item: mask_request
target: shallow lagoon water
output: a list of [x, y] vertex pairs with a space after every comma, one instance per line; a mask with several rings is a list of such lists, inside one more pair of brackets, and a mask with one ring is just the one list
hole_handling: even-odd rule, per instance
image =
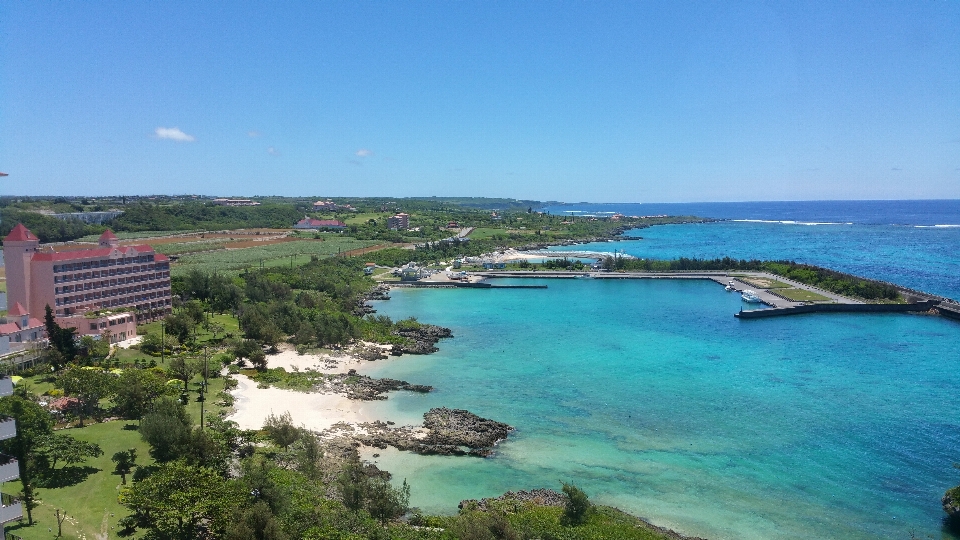
[[733, 318], [742, 301], [713, 282], [670, 280], [544, 280], [547, 290], [394, 290], [390, 301], [375, 303], [378, 310], [395, 318], [410, 316], [452, 328], [456, 337], [441, 342], [439, 353], [387, 362], [374, 373], [437, 387], [430, 395], [395, 392], [381, 405], [386, 416], [413, 424], [429, 407], [459, 407], [518, 427], [492, 459], [417, 456], [395, 451], [383, 452], [378, 464], [412, 483], [412, 503], [430, 512], [454, 512], [460, 499], [493, 496], [509, 490], [559, 486], [561, 480], [578, 483], [598, 502], [611, 504], [683, 532], [713, 538], [907, 538], [910, 534], [942, 536], [939, 498], [945, 489], [960, 482], [960, 473], [952, 468], [960, 441], [956, 343], [960, 343], [960, 324], [922, 315], [816, 315], [744, 321]]

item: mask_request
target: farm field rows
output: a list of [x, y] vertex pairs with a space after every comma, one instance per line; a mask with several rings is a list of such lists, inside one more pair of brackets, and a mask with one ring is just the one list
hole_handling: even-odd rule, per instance
[[229, 249], [184, 255], [170, 268], [173, 275], [182, 275], [194, 269], [206, 272], [236, 272], [248, 267], [260, 266], [261, 262], [265, 266], [275, 266], [292, 263], [296, 264], [309, 261], [311, 256], [326, 257], [333, 256], [346, 251], [372, 246], [379, 242], [373, 241], [358, 240], [348, 237], [327, 237], [322, 240], [295, 240], [238, 249]]

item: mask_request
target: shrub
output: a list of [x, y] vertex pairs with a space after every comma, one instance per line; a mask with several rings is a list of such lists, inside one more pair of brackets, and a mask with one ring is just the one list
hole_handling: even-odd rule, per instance
[[592, 504], [589, 502], [588, 497], [582, 490], [572, 484], [562, 483], [563, 487], [562, 491], [567, 497], [564, 509], [563, 524], [575, 526], [585, 523], [589, 515]]

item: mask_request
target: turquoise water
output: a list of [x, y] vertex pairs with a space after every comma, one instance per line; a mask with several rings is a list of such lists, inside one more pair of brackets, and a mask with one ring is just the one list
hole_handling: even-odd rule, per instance
[[887, 281], [960, 300], [960, 225], [949, 227], [861, 224], [808, 225], [759, 222], [726, 221], [714, 223], [659, 226], [627, 232], [623, 241], [556, 247], [556, 251], [587, 249], [601, 251], [622, 250], [635, 257], [669, 259], [683, 257], [713, 258], [726, 256], [751, 259], [787, 259], [824, 266], [858, 275]]
[[384, 452], [378, 464], [412, 483], [412, 503], [430, 512], [453, 512], [461, 499], [496, 495], [511, 489], [558, 487], [561, 480], [578, 483], [598, 502], [611, 504], [683, 532], [712, 538], [875, 538], [942, 537], [940, 498], [944, 490], [960, 482], [960, 473], [950, 465], [960, 458], [958, 381], [960, 324], [935, 317], [912, 315], [822, 315], [742, 321], [733, 317], [742, 301], [712, 282], [669, 280], [646, 281], [546, 280], [547, 290], [393, 290], [393, 300], [375, 303], [378, 310], [395, 318], [409, 316], [453, 328], [455, 338], [441, 342], [439, 354], [407, 357], [382, 364], [375, 374], [436, 386], [430, 395], [395, 392], [384, 405], [390, 417], [413, 423], [431, 406], [458, 407], [517, 426], [517, 432], [489, 459], [416, 456], [394, 451]]

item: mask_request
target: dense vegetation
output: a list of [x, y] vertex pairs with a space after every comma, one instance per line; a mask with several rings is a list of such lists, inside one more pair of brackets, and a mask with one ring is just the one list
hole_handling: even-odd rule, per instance
[[[893, 285], [815, 266], [788, 261], [768, 261], [735, 259], [727, 257], [712, 259], [682, 258], [670, 260], [624, 258], [625, 257], [606, 257], [602, 262], [602, 268], [607, 271], [648, 272], [713, 271], [758, 271], [767, 272], [842, 295], [873, 301], [900, 301], [901, 297], [899, 289]], [[536, 266], [552, 270], [583, 270], [587, 266], [580, 261], [567, 259], [552, 259]], [[518, 267], [527, 268], [534, 266], [528, 263], [520, 263]]]

